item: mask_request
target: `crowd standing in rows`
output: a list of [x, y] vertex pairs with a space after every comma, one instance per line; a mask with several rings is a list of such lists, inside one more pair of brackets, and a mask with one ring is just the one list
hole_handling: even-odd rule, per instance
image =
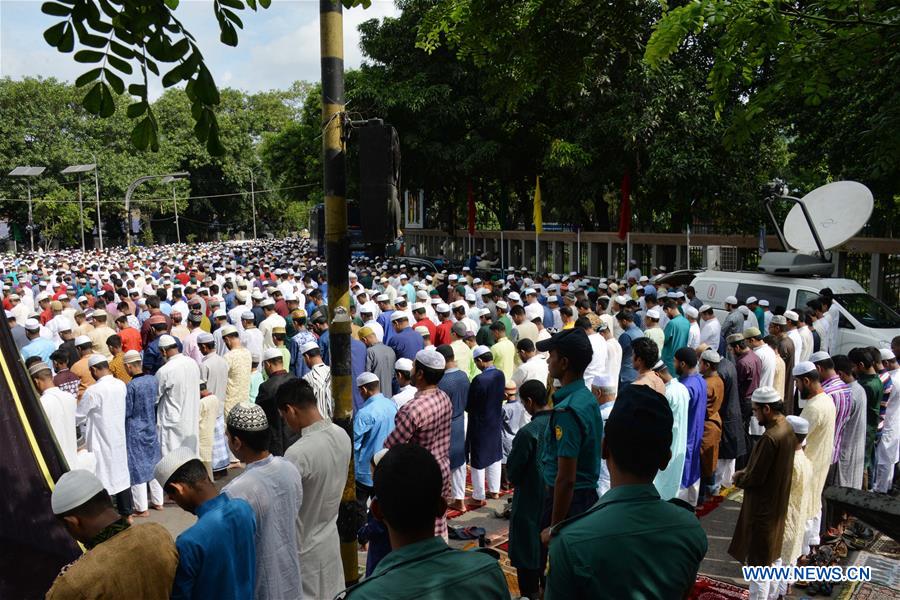
[[[736, 485], [745, 495], [729, 553], [746, 565], [794, 564], [828, 537], [840, 535], [846, 517], [821, 499], [826, 484], [889, 491], [898, 457], [898, 339], [892, 349], [859, 348], [836, 355], [839, 310], [828, 289], [804, 307], [771, 307], [765, 298], [726, 298], [723, 321], [693, 293], [650, 280], [633, 265], [623, 281], [591, 281], [577, 273], [476, 278], [468, 267], [436, 273], [403, 262], [356, 260], [350, 273], [352, 329], [353, 437], [334, 423], [325, 265], [300, 241], [182, 246], [90, 254], [59, 252], [3, 263], [5, 316], [70, 470], [56, 483], [52, 510], [89, 552], [61, 573], [47, 596], [55, 598], [119, 595], [189, 598], [379, 598], [398, 588], [426, 595], [445, 588], [459, 597], [510, 597], [497, 561], [481, 553], [448, 548], [446, 510], [475, 510], [514, 487], [510, 526], [510, 559], [523, 597], [681, 597], [692, 585], [708, 544], [693, 509]], [[368, 548], [365, 579], [345, 591], [336, 519], [352, 456], [360, 539]], [[165, 494], [199, 520], [173, 542], [162, 527], [131, 522], [163, 507]], [[750, 598], [775, 598], [787, 589], [752, 582]], [[213, 481], [241, 463], [247, 468], [219, 493]], [[146, 565], [139, 577], [124, 563], [108, 562], [121, 551]]]

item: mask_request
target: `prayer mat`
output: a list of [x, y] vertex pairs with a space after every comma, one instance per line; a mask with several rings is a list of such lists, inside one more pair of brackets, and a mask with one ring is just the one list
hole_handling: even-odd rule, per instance
[[839, 594], [835, 596], [835, 600], [895, 600], [900, 599], [900, 590], [899, 590], [869, 582], [855, 582], [845, 584]]
[[[491, 548], [500, 554], [499, 564], [504, 574], [512, 598], [517, 598], [519, 594], [518, 582], [516, 574], [516, 568], [511, 565], [509, 561], [508, 548], [509, 540], [508, 531], [499, 531], [487, 538], [487, 547]], [[477, 542], [465, 545], [464, 549], [469, 550], [477, 547]]]
[[[889, 557], [867, 551], [860, 551], [857, 555], [853, 565], [860, 566], [866, 566], [871, 568], [871, 582], [866, 582], [891, 589], [896, 591], [894, 596], [886, 596], [886, 598], [900, 598], [900, 561]], [[873, 598], [878, 596], [865, 596], [868, 598]]]
[[691, 600], [740, 600], [749, 599], [749, 589], [728, 582], [711, 578], [703, 575], [699, 575], [696, 580], [695, 584], [688, 597]]
[[867, 551], [889, 558], [900, 560], [900, 544], [887, 536], [879, 534], [878, 538]]
[[714, 510], [725, 500], [724, 496], [716, 495], [711, 497], [702, 505], [695, 507], [695, 515], [700, 518], [705, 516]]

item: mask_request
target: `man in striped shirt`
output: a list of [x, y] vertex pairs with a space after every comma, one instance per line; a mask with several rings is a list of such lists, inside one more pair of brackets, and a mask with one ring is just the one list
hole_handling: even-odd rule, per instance
[[[412, 372], [412, 384], [417, 390], [413, 399], [405, 403], [396, 413], [394, 429], [386, 440], [384, 446], [388, 448], [405, 443], [412, 443], [427, 449], [435, 458], [439, 465], [443, 481], [443, 498], [450, 498], [450, 441], [452, 406], [449, 396], [437, 386], [444, 373], [446, 362], [444, 356], [435, 350], [421, 350], [416, 354]], [[447, 538], [447, 521], [443, 515], [435, 519], [435, 535]]]
[[[824, 392], [830, 396], [835, 404], [836, 412], [834, 440], [834, 448], [829, 469], [825, 483], [826, 488], [835, 483], [843, 436], [853, 402], [850, 386], [841, 379], [835, 370], [833, 361], [828, 353], [823, 351], [819, 351], [812, 354], [810, 358], [819, 373]], [[842, 515], [834, 504], [823, 499], [824, 512], [823, 527], [826, 537], [840, 535], [839, 527], [842, 521]]]
[[310, 384], [317, 400], [318, 409], [322, 416], [330, 420], [333, 418], [334, 405], [331, 392], [331, 375], [330, 368], [323, 361], [320, 348], [316, 341], [310, 341], [300, 347], [300, 352], [309, 371], [301, 378]]

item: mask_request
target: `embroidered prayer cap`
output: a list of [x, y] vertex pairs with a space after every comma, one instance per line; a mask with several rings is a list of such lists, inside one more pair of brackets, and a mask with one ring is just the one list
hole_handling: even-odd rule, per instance
[[197, 338], [197, 344], [211, 344], [215, 342], [215, 339], [211, 333], [206, 332], [202, 332]]
[[39, 361], [32, 364], [28, 369], [29, 375], [35, 375], [43, 371], [49, 371], [51, 370], [49, 365], [42, 361]]
[[819, 351], [815, 352], [809, 357], [809, 362], [814, 364], [827, 359], [831, 358], [828, 352], [823, 351]]
[[105, 489], [102, 483], [91, 471], [78, 469], [64, 473], [56, 483], [51, 496], [51, 509], [55, 515], [60, 515], [81, 506]]
[[102, 364], [108, 364], [108, 359], [104, 355], [97, 353], [93, 353], [95, 354], [91, 354], [88, 360], [88, 367], [95, 367]]
[[232, 408], [227, 417], [227, 423], [228, 427], [242, 431], [256, 432], [268, 429], [269, 425], [265, 412], [259, 405], [243, 402]]
[[423, 366], [437, 370], [442, 370], [446, 368], [446, 362], [444, 356], [439, 353], [435, 350], [429, 349], [424, 349], [417, 352], [415, 356], [415, 360], [423, 365]]
[[815, 366], [812, 362], [808, 361], [803, 361], [794, 366], [791, 374], [795, 377], [803, 376], [816, 370]]
[[189, 448], [185, 447], [180, 447], [165, 455], [156, 465], [154, 471], [154, 477], [161, 487], [165, 487], [171, 477], [181, 466], [190, 461], [198, 458], [195, 452]]
[[473, 358], [477, 358], [485, 354], [490, 352], [490, 350], [487, 346], [479, 345], [473, 351]]
[[714, 364], [718, 364], [721, 360], [720, 355], [716, 351], [711, 349], [706, 349], [701, 355], [701, 359]]
[[780, 395], [773, 387], [767, 386], [762, 386], [755, 389], [750, 400], [754, 403], [761, 404], [767, 404], [781, 402], [782, 400]]
[[362, 372], [356, 379], [356, 386], [361, 387], [369, 384], [374, 382], [378, 382], [379, 380], [378, 376], [373, 373], [369, 372]]
[[170, 335], [162, 335], [159, 339], [159, 348], [163, 349], [172, 347], [177, 345], [174, 337]]
[[124, 363], [129, 364], [140, 362], [143, 360], [139, 351], [134, 350], [130, 350], [125, 353], [123, 359]]

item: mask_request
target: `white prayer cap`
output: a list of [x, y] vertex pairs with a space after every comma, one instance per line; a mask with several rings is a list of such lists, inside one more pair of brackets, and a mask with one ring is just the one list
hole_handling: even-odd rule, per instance
[[456, 281], [458, 280], [458, 276], [455, 274], [451, 274], [448, 279], [450, 280], [448, 281]]
[[38, 361], [29, 366], [28, 371], [30, 375], [35, 375], [43, 371], [50, 371], [51, 369], [49, 365], [42, 361]]
[[480, 310], [479, 308], [479, 316], [485, 316], [490, 315], [490, 313], [489, 309], [485, 308], [481, 308]]
[[74, 341], [74, 346], [81, 346], [87, 344], [92, 344], [92, 340], [86, 335], [81, 335], [76, 337]]
[[430, 332], [428, 328], [424, 326], [417, 326], [414, 330], [418, 333], [424, 337], [426, 336], [430, 336]]
[[788, 415], [786, 418], [787, 421], [791, 426], [795, 434], [800, 434], [804, 435], [809, 433], [809, 423], [806, 419], [799, 416], [793, 415]]
[[699, 309], [698, 313], [704, 313], [712, 309], [712, 307], [711, 306], [707, 304], [703, 304]]
[[265, 298], [259, 290], [254, 290], [251, 294], [251, 298], [254, 300], [262, 300]]
[[255, 316], [253, 312], [251, 311], [243, 311], [241, 314], [241, 318], [242, 320], [253, 321], [255, 320]]
[[660, 312], [656, 309], [650, 309], [646, 311], [646, 316], [650, 318], [655, 320], [659, 320], [661, 317]]
[[375, 298], [376, 302], [387, 302], [389, 301], [389, 297], [385, 294], [380, 294]]
[[814, 364], [819, 362], [830, 358], [829, 352], [821, 351], [814, 352], [809, 358], [809, 362], [814, 363]]
[[426, 310], [426, 304], [421, 302], [418, 302], [413, 305], [412, 309], [413, 311]]
[[623, 295], [619, 295], [614, 298], [615, 302], [620, 305], [624, 306], [628, 302], [628, 298]]
[[68, 331], [72, 331], [72, 324], [69, 319], [59, 315], [56, 319], [57, 325], [57, 329], [59, 332]]
[[213, 313], [213, 317], [216, 318], [227, 318], [227, 314], [225, 310], [223, 309], [218, 309]]
[[405, 312], [401, 311], [394, 311], [391, 315], [390, 319], [392, 322], [400, 320], [408, 320], [408, 316]]
[[413, 367], [413, 361], [407, 358], [400, 358], [395, 361], [394, 369], [402, 371], [411, 371]]
[[758, 305], [762, 307], [767, 307], [770, 305], [768, 300], [764, 299], [762, 299], [758, 301]]
[[174, 337], [170, 335], [162, 335], [159, 339], [159, 348], [167, 348], [172, 347], [177, 345]]
[[198, 335], [197, 340], [197, 344], [211, 344], [215, 342], [215, 339], [211, 333], [203, 332]]
[[643, 275], [639, 278], [639, 282], [644, 283], [649, 281], [649, 278], [645, 275]]
[[139, 362], [143, 361], [140, 352], [134, 350], [130, 350], [124, 353], [123, 360], [125, 364], [130, 364]]
[[519, 302], [521, 301], [521, 297], [517, 292], [513, 291], [508, 294], [508, 298], [513, 301]]
[[758, 302], [758, 300], [755, 296], [751, 296], [746, 299], [746, 304], [752, 304]]
[[379, 380], [378, 376], [373, 373], [369, 372], [362, 372], [356, 379], [356, 386], [361, 387], [369, 384], [374, 382], [378, 382]]
[[676, 292], [674, 291], [669, 291], [666, 295], [667, 298], [670, 298], [674, 299], [678, 297]]
[[527, 296], [532, 295], [537, 295], [537, 293], [535, 289], [529, 287], [524, 290], [524, 294]]
[[446, 368], [446, 362], [444, 357], [435, 350], [421, 350], [415, 355], [415, 360], [423, 365], [423, 366], [438, 370], [442, 370]]
[[896, 357], [892, 350], [887, 348], [880, 348], [880, 359], [883, 361], [889, 361], [896, 360]]
[[237, 334], [238, 332], [236, 327], [232, 325], [228, 324], [221, 328], [222, 336], [223, 338], [227, 336]]
[[684, 309], [686, 316], [696, 319], [699, 315], [699, 311], [693, 306], [687, 305]]
[[424, 290], [419, 290], [416, 294], [416, 298], [417, 298], [421, 300], [428, 300], [428, 292]]
[[87, 302], [88, 301], [86, 297], [82, 295], [77, 298], [77, 303]]
[[742, 305], [738, 307], [738, 310], [741, 314], [745, 316], [745, 318], [750, 315], [750, 310], [746, 305]]
[[490, 350], [487, 346], [479, 345], [473, 351], [473, 358], [477, 358], [485, 354], [490, 352]]
[[767, 386], [760, 386], [752, 394], [751, 399], [752, 403], [765, 404], [780, 402], [782, 400], [780, 395], [773, 387]]
[[91, 471], [78, 469], [64, 473], [57, 481], [51, 496], [51, 509], [55, 515], [60, 515], [79, 507], [105, 489], [102, 483]]
[[784, 316], [787, 320], [796, 322], [799, 321], [799, 316], [797, 312], [790, 310], [786, 311], [785, 310]]
[[815, 366], [812, 362], [808, 361], [803, 361], [794, 366], [792, 373], [793, 377], [797, 377], [805, 375], [816, 370]]
[[93, 353], [95, 354], [91, 354], [88, 360], [88, 367], [95, 367], [101, 364], [108, 364], [108, 359], [104, 355], [97, 353]]
[[265, 308], [266, 307], [274, 307], [275, 303], [275, 301], [270, 297], [266, 298], [260, 302], [260, 306]]
[[558, 303], [558, 297], [555, 295], [550, 295], [548, 298], [548, 303]]
[[25, 329], [31, 331], [36, 331], [40, 329], [40, 323], [38, 320], [31, 318], [25, 320], [24, 327]]
[[473, 279], [473, 284], [477, 284], [482, 283], [482, 282], [481, 278], [477, 277]]
[[508, 310], [508, 303], [502, 300], [501, 300], [497, 302], [496, 303], [496, 307], [503, 310]]
[[268, 348], [263, 352], [262, 359], [264, 361], [268, 361], [274, 359], [279, 359], [283, 360], [283, 355], [281, 351], [276, 348]]
[[15, 314], [10, 311], [5, 311], [5, 315], [8, 320], [15, 320], [16, 318]]
[[449, 313], [450, 311], [450, 307], [445, 303], [441, 302], [436, 305], [435, 309], [437, 313]]
[[316, 350], [320, 349], [316, 341], [310, 341], [303, 344], [300, 348], [300, 353], [305, 354], [310, 351], [315, 349]]
[[165, 455], [156, 465], [154, 471], [154, 477], [161, 487], [165, 487], [171, 477], [181, 466], [190, 461], [198, 458], [194, 451], [186, 447], [180, 447]]
[[701, 355], [701, 359], [714, 364], [718, 364], [721, 360], [720, 356], [714, 349], [708, 349], [703, 351]]
[[738, 301], [736, 297], [732, 295], [731, 295], [727, 297], [726, 297], [724, 301], [727, 304], [733, 305], [737, 305]]

